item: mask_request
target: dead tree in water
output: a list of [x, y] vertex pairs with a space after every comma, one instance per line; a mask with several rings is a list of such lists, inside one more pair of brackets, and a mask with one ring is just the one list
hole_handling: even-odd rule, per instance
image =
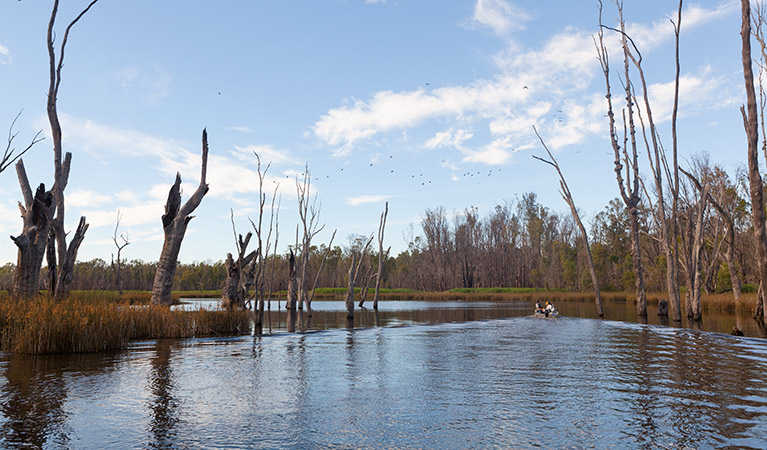
[[180, 174], [177, 173], [175, 181], [169, 192], [165, 207], [165, 213], [162, 217], [162, 221], [164, 233], [164, 242], [156, 271], [152, 290], [151, 303], [168, 305], [172, 304], [171, 291], [180, 248], [189, 222], [194, 216], [190, 215], [199, 205], [209, 188], [206, 182], [208, 149], [207, 132], [203, 128], [202, 137], [202, 157], [200, 182], [196, 190], [182, 207], [180, 190], [181, 180]]
[[366, 242], [364, 246], [360, 246], [361, 248], [359, 251], [352, 247], [351, 252], [352, 257], [350, 267], [348, 274], [348, 288], [345, 303], [347, 310], [347, 319], [351, 320], [354, 316], [354, 290], [360, 267], [369, 246], [372, 241], [374, 236], [372, 234]]
[[257, 251], [253, 251], [246, 255], [247, 247], [253, 234], [249, 231], [246, 236], [237, 235], [234, 222], [233, 211], [231, 211], [231, 219], [233, 232], [235, 236], [235, 242], [238, 256], [236, 262], [231, 253], [227, 253], [225, 265], [227, 276], [222, 291], [222, 305], [228, 308], [244, 308], [247, 295], [247, 276], [245, 273], [247, 269], [257, 256]]
[[[761, 175], [759, 170], [758, 153], [759, 136], [758, 129], [759, 116], [757, 110], [757, 106], [752, 65], [751, 44], [752, 31], [751, 24], [751, 6], [749, 0], [741, 0], [742, 24], [741, 34], [742, 48], [742, 61], [745, 87], [747, 99], [746, 106], [741, 106], [741, 110], [747, 139], [747, 145], [748, 175], [754, 235], [759, 272], [760, 285], [764, 286], [767, 281], [767, 232], [765, 228], [765, 213], [763, 187]], [[758, 297], [755, 315], [758, 319], [763, 319], [766, 300], [763, 295]], [[760, 40], [763, 55], [765, 49], [764, 38]], [[764, 23], [763, 16], [759, 14], [758, 25]]]
[[560, 178], [560, 193], [562, 197], [567, 203], [570, 208], [573, 217], [580, 230], [586, 252], [587, 260], [595, 294], [595, 301], [597, 312], [600, 317], [604, 317], [604, 313], [601, 298], [601, 296], [588, 238], [587, 232], [580, 218], [569, 188], [556, 160], [537, 131], [537, 129], [533, 126], [536, 135], [549, 156], [551, 161], [533, 155], [534, 158], [545, 163], [549, 164], [555, 168]]
[[49, 288], [55, 299], [62, 300], [68, 296], [73, 278], [73, 271], [78, 251], [89, 225], [85, 221], [85, 217], [81, 217], [77, 228], [69, 243], [66, 242], [67, 233], [64, 229], [65, 213], [64, 191], [69, 179], [72, 153], [67, 152], [62, 159], [62, 131], [57, 112], [57, 98], [61, 80], [61, 73], [66, 45], [71, 28], [79, 21], [98, 0], [93, 0], [66, 28], [57, 58], [54, 46], [55, 34], [53, 30], [58, 9], [59, 0], [55, 0], [47, 29], [47, 46], [49, 58], [49, 67], [50, 79], [47, 102], [47, 114], [51, 129], [54, 151], [54, 183], [51, 190], [55, 204], [55, 215], [51, 221], [51, 229], [47, 255], [50, 284]]
[[121, 281], [120, 274], [121, 276], [121, 251], [130, 243], [126, 235], [120, 233], [121, 244], [118, 240], [118, 231], [121, 218], [120, 212], [118, 209], [116, 225], [112, 239], [117, 249], [117, 261], [114, 260], [114, 254], [112, 257], [112, 267], [115, 277], [115, 285], [119, 293], [122, 294]]
[[319, 217], [321, 210], [321, 204], [317, 204], [317, 198], [316, 193], [313, 199], [311, 197], [311, 178], [308, 163], [303, 174], [303, 179], [300, 183], [296, 178], [296, 185], [298, 204], [298, 210], [303, 232], [302, 234], [300, 258], [300, 273], [298, 277], [299, 287], [298, 309], [302, 309], [305, 304], [311, 316], [310, 306], [307, 294], [306, 278], [312, 239], [324, 229], [325, 225], [319, 225]]
[[[641, 255], [639, 221], [639, 206], [641, 198], [639, 184], [638, 154], [635, 121], [635, 111], [634, 96], [630, 79], [629, 63], [631, 59], [628, 36], [625, 32], [620, 5], [619, 9], [621, 30], [617, 30], [621, 35], [621, 40], [624, 57], [624, 78], [626, 105], [623, 115], [623, 146], [619, 141], [612, 101], [609, 58], [606, 46], [604, 42], [604, 28], [609, 28], [602, 24], [602, 10], [600, 1], [599, 14], [599, 21], [600, 25], [597, 42], [598, 57], [602, 69], [606, 84], [607, 113], [610, 139], [614, 157], [614, 170], [621, 197], [630, 215], [630, 233], [637, 302], [637, 315], [642, 316], [647, 316], [647, 304]], [[624, 180], [623, 171], [624, 167], [626, 171]], [[629, 138], [631, 154], [629, 153]]]
[[298, 299], [298, 288], [296, 276], [296, 266], [295, 257], [291, 248], [289, 255], [289, 274], [287, 296], [286, 302], [285, 306], [286, 310], [295, 310], [297, 305]]
[[385, 210], [382, 214], [379, 225], [378, 240], [379, 245], [378, 264], [378, 269], [376, 275], [376, 280], [373, 304], [373, 309], [377, 311], [378, 305], [379, 293], [382, 275], [383, 277], [384, 262], [389, 254], [390, 248], [388, 248], [384, 254], [383, 249], [383, 243], [386, 220], [388, 213], [388, 200], [385, 205]]

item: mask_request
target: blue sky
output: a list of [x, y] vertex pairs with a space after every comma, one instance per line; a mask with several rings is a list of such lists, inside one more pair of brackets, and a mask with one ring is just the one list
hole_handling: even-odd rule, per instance
[[[346, 244], [350, 234], [375, 232], [385, 201], [390, 203], [385, 243], [396, 253], [404, 249], [410, 225], [418, 234], [424, 209], [442, 206], [451, 214], [475, 205], [483, 216], [499, 204], [533, 190], [545, 206], [567, 215], [567, 206], [558, 194], [555, 171], [530, 157], [544, 154], [531, 129], [535, 125], [559, 161], [584, 219], [588, 221], [618, 194], [607, 135], [603, 81], [592, 37], [597, 29], [597, 4], [593, 0], [509, 1], [406, 0], [202, 1], [101, 0], [70, 32], [59, 99], [65, 150], [73, 153], [72, 171], [66, 193], [68, 230], [84, 214], [91, 225], [79, 254], [79, 260], [108, 259], [116, 250], [111, 240], [118, 209], [123, 213], [120, 230], [131, 242], [122, 255], [129, 259], [157, 260], [162, 244], [161, 219], [165, 200], [177, 170], [181, 173], [185, 193], [193, 192], [199, 181], [200, 135], [207, 126], [210, 146], [209, 192], [190, 224], [180, 255], [181, 262], [220, 260], [234, 247], [229, 214], [233, 208], [238, 231], [246, 232], [257, 211], [258, 188], [254, 150], [272, 164], [266, 186], [281, 190], [280, 248], [292, 241], [297, 221], [295, 178], [308, 163], [326, 229], [314, 242], [327, 242], [333, 229], [338, 229], [337, 243]], [[732, 172], [745, 163], [746, 149], [739, 106], [744, 101], [740, 60], [740, 14], [737, 0], [686, 1], [682, 22], [682, 77], [679, 131], [681, 164], [703, 151]], [[24, 112], [16, 126], [18, 147], [41, 129], [49, 133], [44, 109], [48, 82], [45, 37], [51, 1], [3, 1], [0, 10], [0, 125], [5, 131], [21, 108]], [[664, 143], [670, 148], [670, 115], [674, 73], [672, 16], [676, 5], [666, 0], [625, 0], [627, 27], [643, 54], [654, 111]], [[0, 173], [0, 234], [15, 235], [22, 229], [16, 203], [21, 196], [14, 169]], [[51, 183], [53, 152], [48, 138], [23, 157], [31, 184]], [[65, 0], [59, 9], [58, 36], [88, 1]], [[16, 262], [16, 248], [8, 238], [0, 247], [0, 262]], [[606, 1], [605, 22], [614, 23], [615, 7]], [[613, 62], [620, 62], [615, 36], [609, 36]]]

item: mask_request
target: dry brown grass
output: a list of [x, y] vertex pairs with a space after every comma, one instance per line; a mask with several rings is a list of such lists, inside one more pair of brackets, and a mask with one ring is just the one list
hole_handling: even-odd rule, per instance
[[162, 306], [131, 305], [128, 300], [116, 301], [101, 301], [88, 294], [74, 294], [67, 300], [58, 303], [44, 295], [32, 301], [10, 299], [6, 296], [0, 298], [0, 351], [30, 354], [94, 352], [124, 348], [132, 339], [183, 338], [217, 335], [231, 335], [244, 334], [250, 331], [250, 313], [246, 311], [174, 311]]

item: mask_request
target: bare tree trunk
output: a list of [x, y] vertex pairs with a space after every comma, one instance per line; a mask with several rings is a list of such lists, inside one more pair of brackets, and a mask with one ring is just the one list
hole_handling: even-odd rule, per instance
[[590, 273], [595, 294], [595, 301], [597, 312], [600, 317], [604, 317], [604, 313], [598, 281], [589, 244], [587, 232], [580, 218], [569, 188], [556, 160], [533, 125], [533, 128], [542, 145], [551, 159], [551, 161], [546, 160], [533, 155], [533, 157], [545, 163], [552, 165], [556, 170], [560, 178], [560, 194], [569, 206], [573, 217], [580, 230], [583, 241]]
[[67, 152], [62, 160], [62, 131], [57, 112], [57, 97], [61, 79], [61, 70], [63, 66], [64, 54], [70, 30], [79, 20], [98, 0], [92, 0], [89, 4], [66, 28], [57, 59], [54, 46], [55, 34], [53, 30], [58, 9], [59, 0], [55, 0], [49, 22], [47, 36], [47, 45], [49, 57], [49, 86], [47, 104], [47, 113], [51, 129], [54, 151], [54, 181], [52, 192], [55, 204], [55, 216], [52, 220], [51, 226], [56, 242], [58, 269], [54, 285], [50, 286], [56, 300], [62, 300], [68, 296], [73, 276], [73, 271], [79, 247], [84, 239], [88, 226], [83, 216], [68, 246], [64, 228], [65, 216], [64, 190], [67, 184], [71, 165], [71, 153]]
[[[621, 197], [630, 215], [631, 248], [635, 274], [635, 279], [637, 310], [638, 316], [647, 316], [646, 298], [641, 257], [638, 209], [640, 201], [638, 158], [634, 119], [634, 103], [629, 71], [629, 61], [632, 57], [629, 48], [629, 39], [624, 29], [624, 23], [622, 15], [622, 9], [619, 4], [619, 9], [621, 30], [614, 30], [621, 33], [624, 58], [624, 80], [626, 99], [626, 109], [623, 115], [624, 132], [623, 137], [623, 146], [619, 143], [615, 123], [615, 116], [613, 110], [610, 82], [608, 53], [603, 41], [603, 28], [610, 28], [602, 25], [602, 12], [600, 1], [599, 16], [600, 29], [598, 35], [597, 48], [600, 62], [606, 83], [606, 96], [608, 107], [607, 115], [608, 119], [610, 140], [614, 153], [614, 170]], [[629, 156], [628, 145], [629, 136], [631, 140], [631, 153]], [[625, 163], [626, 177], [625, 183], [622, 173]]]
[[376, 275], [376, 280], [373, 304], [373, 309], [377, 311], [378, 307], [379, 292], [381, 283], [381, 279], [383, 275], [384, 261], [389, 252], [388, 248], [385, 255], [383, 251], [383, 243], [386, 220], [388, 213], [388, 200], [385, 205], [385, 210], [381, 217], [379, 227], [378, 238], [379, 248], [378, 269]]
[[298, 286], [296, 269], [295, 257], [291, 249], [289, 259], [289, 276], [287, 298], [285, 306], [286, 310], [291, 311], [296, 309], [298, 298]]
[[752, 66], [751, 49], [751, 27], [750, 0], [741, 0], [742, 24], [741, 34], [742, 46], [742, 61], [747, 102], [747, 107], [741, 107], [748, 144], [748, 175], [750, 190], [754, 239], [757, 252], [760, 284], [764, 285], [767, 280], [767, 235], [765, 231], [765, 216], [762, 179], [759, 171], [758, 154], [758, 118]]
[[25, 204], [19, 203], [19, 207], [23, 221], [22, 232], [16, 237], [10, 236], [18, 249], [17, 264], [13, 279], [12, 296], [19, 298], [33, 299], [37, 296], [39, 287], [39, 278], [42, 261], [45, 255], [49, 236], [50, 222], [55, 210], [52, 192], [45, 190], [45, 186], [41, 182], [33, 197], [24, 166], [23, 161], [19, 160], [16, 166], [17, 173]]
[[152, 289], [151, 303], [168, 305], [172, 304], [172, 286], [180, 248], [188, 223], [194, 216], [190, 215], [199, 205], [209, 188], [206, 181], [208, 149], [207, 134], [205, 128], [202, 133], [202, 158], [200, 183], [196, 190], [182, 207], [180, 190], [181, 178], [177, 172], [176, 180], [169, 192], [165, 207], [165, 213], [162, 217], [164, 233], [164, 242], [160, 257], [158, 262]]

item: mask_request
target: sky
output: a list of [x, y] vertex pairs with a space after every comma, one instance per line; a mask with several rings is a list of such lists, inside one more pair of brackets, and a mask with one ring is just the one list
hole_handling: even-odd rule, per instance
[[[395, 254], [406, 249], [426, 209], [442, 207], [452, 216], [474, 206], [483, 217], [500, 204], [516, 202], [525, 192], [536, 192], [539, 203], [564, 216], [570, 212], [559, 194], [556, 171], [531, 157], [546, 155], [532, 130], [535, 126], [559, 162], [582, 217], [587, 223], [618, 194], [606, 114], [605, 87], [593, 40], [599, 26], [596, 0], [329, 0], [127, 1], [101, 0], [70, 30], [58, 100], [65, 149], [74, 155], [66, 193], [66, 230], [73, 230], [82, 214], [90, 225], [77, 259], [111, 261], [118, 210], [122, 216], [118, 232], [130, 240], [121, 257], [156, 262], [162, 246], [161, 214], [176, 173], [182, 174], [184, 199], [196, 189], [200, 178], [201, 131], [206, 127], [209, 139], [208, 192], [190, 224], [178, 259], [185, 263], [222, 260], [235, 249], [230, 213], [239, 232], [245, 234], [258, 213], [257, 152], [264, 164], [271, 162], [264, 185], [270, 198], [275, 187], [281, 199], [279, 214], [280, 251], [294, 241], [297, 222], [296, 179], [308, 164], [324, 227], [313, 243], [326, 243], [337, 229], [335, 244], [347, 245], [351, 235], [376, 233], [385, 202], [390, 203], [384, 244]], [[739, 108], [745, 101], [740, 53], [740, 9], [737, 0], [685, 1], [681, 31], [681, 77], [679, 122], [679, 154], [682, 167], [704, 152], [732, 174], [746, 163], [746, 145]], [[24, 148], [39, 129], [48, 137], [22, 157], [32, 186], [53, 181], [53, 151], [45, 111], [49, 63], [44, 39], [53, 1], [0, 1], [0, 129], [7, 131], [17, 114], [15, 147]], [[673, 18], [676, 5], [668, 0], [625, 0], [626, 28], [642, 53], [653, 110], [663, 143], [670, 149], [674, 67]], [[22, 197], [13, 166], [0, 174], [0, 235], [17, 235], [22, 229], [17, 203]], [[57, 20], [57, 37], [88, 3], [84, 0], [62, 0]], [[16, 248], [10, 238], [0, 239], [0, 263], [16, 262]], [[612, 63], [621, 63], [616, 34], [607, 34]], [[604, 22], [615, 26], [615, 4], [605, 1]], [[614, 78], [614, 91], [620, 91], [620, 80]]]

